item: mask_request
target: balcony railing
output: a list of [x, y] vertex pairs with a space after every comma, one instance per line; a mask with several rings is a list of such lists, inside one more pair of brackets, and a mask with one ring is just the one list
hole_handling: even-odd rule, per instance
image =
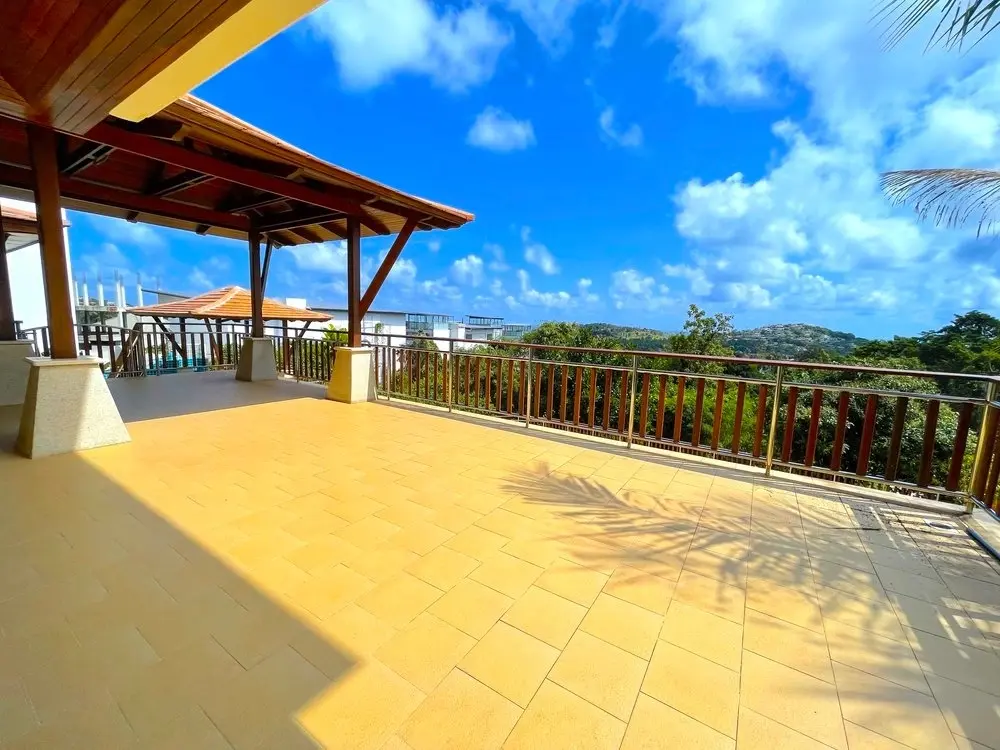
[[[365, 342], [374, 347], [377, 390], [381, 396], [419, 402], [661, 450], [695, 454], [818, 478], [947, 499], [976, 501], [995, 511], [1000, 509], [1000, 377], [671, 353], [530, 345], [519, 342], [484, 342], [477, 351], [463, 351], [466, 340], [379, 335]], [[145, 323], [131, 330], [108, 326], [77, 326], [81, 352], [103, 358], [108, 377], [133, 377], [177, 372], [236, 368], [244, 333], [233, 331], [166, 331]], [[269, 326], [279, 372], [298, 379], [325, 382], [330, 378], [333, 349], [346, 340], [304, 337], [304, 332]], [[47, 328], [22, 331], [42, 355], [48, 352]]]

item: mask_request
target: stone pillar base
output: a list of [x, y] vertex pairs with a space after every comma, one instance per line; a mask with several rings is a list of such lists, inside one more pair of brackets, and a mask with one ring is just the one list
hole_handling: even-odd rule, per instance
[[334, 350], [335, 354], [332, 370], [327, 392], [327, 399], [348, 403], [368, 402], [376, 400], [375, 378], [373, 349], [366, 347], [339, 347]]
[[277, 380], [277, 372], [274, 345], [270, 338], [245, 338], [242, 344], [239, 361], [236, 372], [236, 379], [245, 382], [270, 380]]
[[17, 451], [30, 459], [127, 442], [130, 438], [111, 394], [97, 358], [56, 359], [28, 357], [29, 375], [17, 442]]
[[25, 358], [33, 356], [33, 345], [30, 341], [17, 340], [13, 341], [0, 341], [0, 406], [20, 405], [24, 402], [30, 368]]

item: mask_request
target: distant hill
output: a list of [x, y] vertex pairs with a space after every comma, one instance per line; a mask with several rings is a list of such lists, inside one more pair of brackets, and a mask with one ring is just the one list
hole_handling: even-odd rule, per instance
[[[854, 348], [867, 341], [852, 334], [806, 324], [777, 324], [752, 329], [736, 331], [728, 343], [739, 355], [769, 357], [787, 359], [798, 359], [811, 350], [821, 349], [840, 355], [850, 354]], [[582, 326], [595, 334], [617, 338], [627, 348], [649, 351], [668, 350], [670, 333], [649, 328], [623, 326], [607, 323], [592, 323]]]
[[818, 326], [803, 324], [777, 324], [735, 332], [729, 344], [738, 354], [749, 355], [766, 356], [789, 359], [798, 359], [811, 350], [822, 349], [828, 352], [844, 355], [850, 354], [853, 349], [866, 341], [850, 333], [836, 331]]

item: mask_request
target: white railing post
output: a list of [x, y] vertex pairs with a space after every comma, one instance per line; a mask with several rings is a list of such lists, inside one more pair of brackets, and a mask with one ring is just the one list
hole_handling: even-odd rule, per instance
[[633, 355], [632, 360], [629, 405], [628, 425], [627, 448], [631, 448], [633, 443], [634, 418], [635, 410], [636, 385], [637, 377], [637, 355]]

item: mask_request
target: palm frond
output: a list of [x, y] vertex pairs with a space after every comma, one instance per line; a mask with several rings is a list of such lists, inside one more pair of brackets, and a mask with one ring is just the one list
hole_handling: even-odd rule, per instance
[[935, 225], [957, 228], [967, 226], [975, 222], [977, 226], [977, 235], [994, 232], [1000, 218], [1000, 171], [979, 169], [919, 169], [887, 172], [881, 178], [881, 187], [894, 205], [912, 205], [920, 220], [932, 220]]
[[939, 20], [927, 44], [928, 48], [940, 44], [947, 48], [960, 48], [969, 36], [977, 36], [976, 44], [1000, 25], [1000, 0], [878, 0], [879, 4], [875, 14], [875, 20], [880, 25], [884, 25], [883, 40], [888, 48], [894, 47], [931, 15], [940, 15]]

